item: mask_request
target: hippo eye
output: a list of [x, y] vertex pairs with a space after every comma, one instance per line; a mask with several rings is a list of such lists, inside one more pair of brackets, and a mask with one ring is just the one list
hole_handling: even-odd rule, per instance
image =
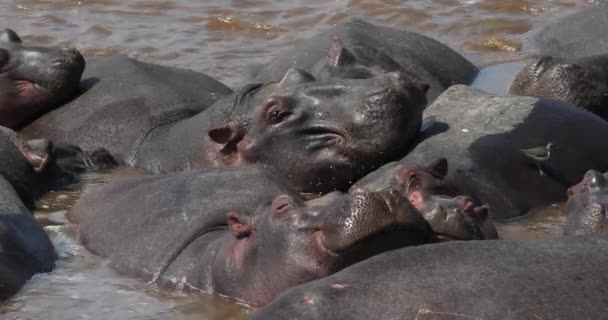
[[279, 105], [273, 105], [268, 108], [268, 109], [266, 113], [266, 120], [268, 124], [277, 124], [284, 121], [287, 118], [292, 114], [291, 112], [284, 109]]

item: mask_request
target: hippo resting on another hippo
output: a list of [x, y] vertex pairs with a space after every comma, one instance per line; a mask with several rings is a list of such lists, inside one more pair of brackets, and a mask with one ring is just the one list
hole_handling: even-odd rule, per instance
[[0, 300], [7, 299], [19, 290], [32, 275], [42, 272], [50, 272], [54, 266], [55, 261], [57, 257], [54, 249], [47, 235], [40, 225], [36, 222], [32, 214], [24, 205], [11, 185], [4, 177], [0, 176]]
[[0, 127], [0, 176], [7, 180], [15, 190], [23, 202], [28, 206], [32, 206], [35, 199], [45, 192], [54, 189], [59, 188], [75, 181], [77, 175], [87, 170], [97, 171], [113, 167], [117, 164], [107, 151], [100, 149], [93, 152], [85, 152], [76, 146], [67, 144], [56, 144], [44, 139], [24, 141], [13, 131], [4, 127]]
[[189, 117], [204, 110], [221, 97], [232, 93], [230, 89], [207, 75], [193, 71], [139, 62], [122, 55], [95, 59], [89, 62], [83, 76], [83, 80], [80, 85], [81, 95], [60, 108], [48, 113], [22, 130], [23, 134], [30, 137], [41, 137], [58, 142], [71, 143], [89, 150], [104, 148], [125, 158], [127, 162], [136, 155], [138, 146], [154, 128]]
[[548, 98], [566, 102], [592, 112], [607, 120], [608, 120], [608, 54], [603, 54], [576, 59], [559, 58], [548, 56], [541, 57], [528, 64], [516, 77], [509, 91], [511, 94], [533, 96]]
[[566, 207], [566, 224], [563, 233], [567, 235], [572, 234], [580, 235], [587, 234], [603, 234], [608, 233], [608, 217], [606, 208], [608, 205], [608, 179], [607, 175], [594, 170], [589, 170], [585, 175], [580, 183], [572, 187], [568, 191], [568, 201]]
[[[248, 85], [232, 95], [222, 99], [205, 111], [186, 119], [168, 118], [163, 122], [151, 121], [144, 104], [135, 103], [126, 109], [121, 103], [91, 115], [79, 113], [70, 104], [48, 114], [27, 128], [25, 132], [31, 136], [46, 136], [90, 148], [104, 147], [122, 156], [126, 163], [153, 172], [168, 172], [200, 167], [237, 167], [253, 163], [261, 163], [273, 166], [299, 192], [328, 192], [337, 189], [345, 190], [359, 178], [386, 162], [397, 159], [404, 155], [415, 139], [421, 124], [427, 86], [412, 80], [398, 72], [388, 73], [370, 79], [341, 79], [331, 82], [319, 82], [310, 74], [295, 68], [289, 70], [280, 82]], [[82, 97], [71, 103], [77, 103]]]
[[15, 129], [22, 127], [39, 116], [61, 105], [76, 95], [82, 73], [86, 63], [78, 50], [66, 48], [44, 47], [27, 46], [22, 44], [21, 40], [13, 30], [5, 29], [0, 31], [0, 125]]
[[[501, 97], [489, 95], [465, 86], [453, 86], [428, 107], [424, 114], [436, 120], [421, 135], [422, 141], [402, 160], [386, 165], [359, 181], [355, 186], [373, 190], [391, 182], [396, 166], [428, 163], [436, 158], [445, 156], [450, 164], [449, 176], [462, 194], [470, 195], [479, 203], [487, 203], [494, 218], [508, 218], [520, 216], [532, 209], [565, 200], [566, 189], [580, 179], [588, 169], [608, 170], [608, 145], [600, 138], [608, 135], [608, 122], [590, 113], [559, 102], [528, 97]], [[520, 150], [546, 146], [549, 142], [554, 146], [548, 159], [533, 159]]]
[[254, 79], [261, 82], [278, 81], [289, 68], [298, 67], [310, 72], [319, 79], [336, 78], [367, 78], [387, 72], [403, 71], [430, 85], [427, 97], [429, 104], [442, 92], [453, 84], [470, 84], [479, 71], [475, 66], [459, 54], [445, 45], [431, 38], [412, 32], [374, 25], [357, 18], [351, 18], [320, 34], [280, 54], [264, 67]]
[[608, 297], [606, 290], [608, 275], [605, 270], [608, 263], [608, 239], [604, 237], [567, 237], [549, 240], [521, 241], [458, 241], [404, 248], [382, 254], [347, 268], [331, 276], [290, 289], [252, 317], [252, 320], [312, 319], [319, 320], [342, 319], [360, 320], [425, 319], [462, 320], [485, 319], [500, 320], [541, 319], [605, 319], [608, 306]]
[[431, 229], [416, 209], [411, 206], [405, 197], [394, 191], [371, 193], [360, 190], [347, 194], [338, 192], [304, 203], [297, 193], [292, 192], [273, 174], [256, 166], [245, 168], [202, 171], [197, 170], [167, 175], [151, 176], [133, 180], [115, 182], [84, 196], [68, 213], [68, 219], [79, 224], [80, 238], [85, 246], [93, 252], [109, 259], [118, 271], [138, 276], [145, 280], [175, 287], [225, 295], [256, 306], [263, 306], [288, 287], [323, 277], [344, 267], [377, 253], [403, 246], [427, 243], [436, 241]]

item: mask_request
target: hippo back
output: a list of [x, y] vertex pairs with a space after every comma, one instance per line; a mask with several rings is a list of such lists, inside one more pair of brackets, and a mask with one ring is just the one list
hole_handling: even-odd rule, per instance
[[30, 138], [43, 137], [54, 141], [72, 143], [91, 150], [103, 147], [114, 153], [120, 155], [129, 163], [138, 146], [148, 133], [155, 127], [189, 117], [204, 110], [222, 96], [230, 94], [231, 90], [219, 82], [204, 74], [192, 71], [140, 62], [122, 55], [102, 58], [89, 62], [83, 76], [81, 87], [83, 93], [71, 102], [43, 116], [21, 131]]

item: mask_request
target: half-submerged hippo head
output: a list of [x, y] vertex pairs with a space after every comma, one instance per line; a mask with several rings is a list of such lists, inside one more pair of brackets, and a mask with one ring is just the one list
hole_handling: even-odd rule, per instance
[[446, 158], [439, 158], [426, 165], [410, 166], [400, 166], [395, 169], [392, 187], [402, 193], [423, 215], [441, 240], [464, 240], [487, 239], [497, 239], [498, 235], [494, 225], [489, 217], [489, 209], [485, 206], [475, 207], [472, 199], [467, 196], [462, 196], [455, 186], [447, 179], [448, 165]]
[[19, 37], [13, 30], [5, 29], [0, 32], [0, 125], [15, 129], [20, 127], [41, 114], [60, 105], [76, 95], [85, 64], [83, 57], [77, 50], [66, 48], [24, 46]]
[[580, 183], [572, 187], [568, 191], [568, 199], [566, 207], [566, 224], [564, 230], [564, 234], [575, 234], [579, 235], [586, 234], [595, 234], [608, 232], [608, 218], [606, 208], [608, 205], [608, 179], [607, 175], [594, 170], [589, 170], [585, 175]]
[[280, 82], [252, 88], [246, 99], [239, 99], [234, 105], [235, 115], [231, 122], [213, 128], [208, 133], [212, 146], [207, 148], [206, 154], [211, 156], [212, 167], [236, 166], [246, 163], [263, 163], [273, 166], [297, 190], [303, 192], [329, 192], [335, 190], [345, 190], [359, 178], [385, 163], [396, 159], [406, 153], [420, 129], [423, 111], [426, 101], [425, 93], [427, 88], [397, 72], [367, 79], [336, 79], [329, 82], [319, 82], [311, 75], [300, 69], [291, 68]]
[[231, 239], [223, 244], [216, 257], [214, 268], [213, 283], [222, 285], [216, 292], [235, 297], [256, 306], [263, 306], [284, 290], [301, 283], [321, 278], [363, 259], [388, 250], [406, 246], [422, 244], [436, 241], [431, 229], [421, 215], [400, 193], [393, 191], [374, 193], [356, 190], [347, 195], [336, 191], [318, 199], [304, 203], [288, 196], [278, 196], [270, 203], [260, 206], [252, 216], [246, 216], [233, 212], [227, 214], [229, 229], [232, 233]]
[[608, 101], [607, 97], [608, 87], [608, 55], [589, 57], [575, 61], [568, 59], [546, 56], [540, 57], [526, 66], [515, 78], [509, 90], [511, 94], [541, 97], [562, 101], [588, 110], [608, 120], [608, 109], [605, 105]]

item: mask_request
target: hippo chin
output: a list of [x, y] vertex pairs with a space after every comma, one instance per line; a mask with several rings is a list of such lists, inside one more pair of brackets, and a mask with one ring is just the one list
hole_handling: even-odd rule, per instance
[[5, 29], [0, 32], [0, 126], [4, 126], [14, 129], [20, 128], [41, 115], [61, 105], [76, 95], [85, 65], [84, 59], [77, 50], [66, 48], [26, 46], [15, 32], [9, 29]]
[[[549, 100], [515, 96], [501, 97], [487, 94], [469, 87], [457, 85], [450, 88], [424, 111], [426, 116], [435, 119], [422, 134], [423, 138], [402, 160], [385, 165], [358, 182], [358, 186], [372, 185], [379, 186], [390, 183], [395, 168], [400, 165], [410, 166], [430, 162], [439, 157], [445, 157], [450, 163], [448, 175], [461, 194], [470, 195], [477, 204], [488, 204], [492, 218], [505, 219], [521, 216], [537, 207], [543, 207], [565, 200], [566, 189], [581, 179], [585, 172], [591, 168], [604, 171], [608, 169], [608, 146], [599, 138], [608, 135], [608, 123], [595, 115], [567, 104]], [[523, 151], [529, 149], [545, 149], [550, 142], [553, 148], [545, 157], [532, 157]]]
[[263, 306], [283, 291], [298, 284], [320, 278], [377, 253], [403, 246], [422, 244], [436, 241], [434, 234], [420, 213], [398, 192], [390, 191], [372, 193], [357, 189], [349, 194], [335, 192], [306, 203], [282, 184], [275, 175], [258, 167], [243, 168], [205, 171], [196, 170], [177, 174], [155, 176], [111, 184], [83, 197], [68, 213], [69, 219], [80, 224], [80, 237], [87, 248], [100, 255], [108, 258], [118, 271], [134, 275], [148, 281], [154, 281], [164, 285], [225, 295], [255, 306]]
[[568, 199], [566, 207], [566, 224], [564, 230], [564, 234], [574, 234], [578, 235], [587, 234], [602, 234], [608, 232], [608, 217], [606, 213], [606, 207], [608, 204], [608, 178], [606, 175], [594, 170], [590, 170], [585, 175], [580, 183], [572, 187], [568, 191]]
[[280, 320], [284, 319], [313, 320], [349, 319], [354, 320], [432, 319], [455, 320], [489, 319], [502, 320], [531, 319], [603, 319], [608, 305], [605, 292], [608, 279], [605, 267], [608, 262], [608, 241], [606, 237], [570, 237], [556, 239], [529, 241], [456, 241], [398, 249], [371, 258], [324, 278], [292, 288], [254, 315], [251, 320]]
[[453, 84], [470, 84], [479, 70], [465, 58], [447, 46], [433, 39], [417, 33], [386, 27], [378, 26], [357, 18], [350, 18], [310, 39], [299, 44], [281, 53], [271, 61], [256, 75], [255, 80], [261, 82], [278, 81], [289, 68], [297, 67], [312, 73], [316, 77], [324, 80], [334, 78], [357, 79], [369, 78], [388, 72], [404, 72], [409, 77], [430, 85], [427, 95], [428, 103], [432, 102], [442, 92]]
[[576, 59], [570, 59], [545, 56], [537, 59], [526, 66], [516, 77], [510, 89], [511, 94], [542, 97], [566, 102], [592, 112], [608, 120], [608, 97], [606, 93], [608, 89], [608, 55], [604, 54]]
[[297, 191], [326, 193], [335, 190], [345, 190], [359, 178], [386, 162], [397, 159], [407, 152], [419, 131], [423, 109], [426, 101], [425, 94], [426, 87], [397, 72], [368, 79], [340, 79], [330, 82], [317, 81], [312, 75], [294, 67], [288, 71], [280, 82], [263, 85], [248, 85], [234, 95], [219, 101], [203, 113], [170, 126], [165, 126], [151, 133], [140, 149], [138, 158], [134, 164], [153, 172], [181, 170], [194, 167], [237, 167], [254, 163], [259, 163], [274, 167]]
[[49, 272], [53, 269], [57, 256], [50, 240], [44, 230], [35, 220], [32, 214], [24, 205], [15, 191], [7, 180], [0, 176], [0, 301], [9, 298], [19, 290], [32, 275], [43, 272]]

